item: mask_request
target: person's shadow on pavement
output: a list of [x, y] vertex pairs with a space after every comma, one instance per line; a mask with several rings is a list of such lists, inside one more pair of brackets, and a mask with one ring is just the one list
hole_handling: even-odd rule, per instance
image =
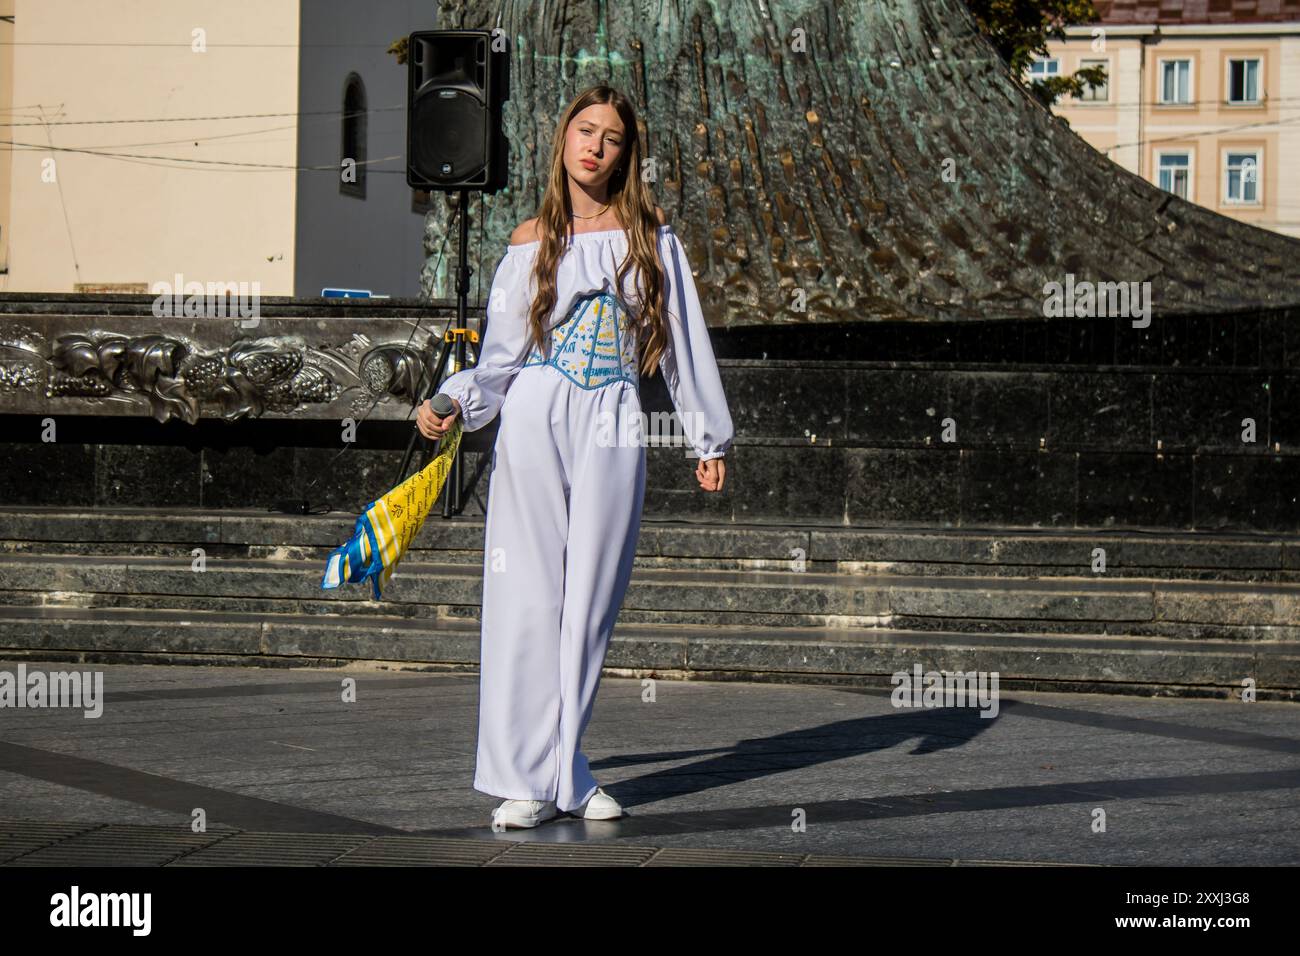
[[766, 737], [741, 739], [732, 747], [703, 750], [662, 751], [640, 754], [622, 754], [591, 763], [592, 769], [614, 770], [642, 763], [657, 763], [699, 757], [703, 759], [621, 780], [605, 789], [626, 807], [680, 793], [693, 793], [893, 748], [911, 740], [918, 741], [907, 754], [919, 756], [961, 746], [994, 725], [1013, 700], [999, 700], [998, 717], [982, 717], [978, 706], [901, 708], [893, 712], [853, 718]]

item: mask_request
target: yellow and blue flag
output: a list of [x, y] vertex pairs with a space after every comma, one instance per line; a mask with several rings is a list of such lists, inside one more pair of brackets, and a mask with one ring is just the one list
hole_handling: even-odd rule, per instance
[[379, 600], [396, 566], [418, 533], [445, 483], [461, 439], [462, 424], [459, 415], [443, 439], [440, 452], [429, 465], [365, 507], [358, 518], [353, 536], [329, 556], [321, 585], [322, 589], [336, 588], [345, 581], [358, 584], [370, 578], [375, 599]]

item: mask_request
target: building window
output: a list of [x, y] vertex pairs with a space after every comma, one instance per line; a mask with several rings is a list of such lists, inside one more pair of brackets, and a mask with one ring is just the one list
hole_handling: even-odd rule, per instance
[[1191, 100], [1191, 61], [1186, 58], [1160, 61], [1160, 102], [1170, 104], [1189, 104]]
[[1228, 101], [1232, 103], [1257, 103], [1260, 99], [1260, 90], [1259, 81], [1261, 60], [1257, 58], [1229, 58], [1228, 63]]
[[366, 192], [366, 96], [363, 82], [358, 74], [352, 72], [345, 81], [343, 104], [341, 153], [339, 167], [340, 193], [364, 199]]
[[1259, 204], [1259, 182], [1260, 150], [1230, 150], [1225, 152], [1225, 202], [1237, 204]]
[[1081, 59], [1080, 64], [1081, 69], [1100, 67], [1107, 72], [1107, 81], [1099, 86], [1092, 88], [1085, 86], [1078, 99], [1085, 102], [1107, 102], [1109, 98], [1108, 93], [1108, 81], [1109, 61], [1105, 59]]
[[1188, 152], [1162, 152], [1158, 152], [1158, 185], [1164, 190], [1185, 199], [1190, 199], [1190, 168], [1191, 158]]
[[1059, 59], [1053, 58], [1035, 59], [1030, 66], [1029, 73], [1031, 80], [1044, 80], [1059, 76]]

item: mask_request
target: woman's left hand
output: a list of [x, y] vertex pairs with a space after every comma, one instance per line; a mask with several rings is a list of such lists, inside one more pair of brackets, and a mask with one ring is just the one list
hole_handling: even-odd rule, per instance
[[726, 471], [725, 463], [723, 457], [699, 461], [696, 472], [696, 476], [703, 490], [709, 492], [721, 491], [724, 483]]

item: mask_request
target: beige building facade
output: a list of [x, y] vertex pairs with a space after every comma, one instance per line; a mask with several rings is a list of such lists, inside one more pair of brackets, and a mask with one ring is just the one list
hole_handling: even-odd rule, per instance
[[[0, 96], [12, 148], [0, 189], [9, 204], [0, 228], [7, 268], [0, 285], [6, 291], [151, 291], [156, 282], [194, 281], [259, 283], [261, 294], [287, 294], [292, 286], [297, 113], [298, 3], [234, 0], [219, 4], [142, 2], [125, 5], [64, 0], [6, 0], [8, 19], [0, 23], [10, 42]], [[270, 113], [259, 119], [223, 118]]]
[[1033, 66], [1035, 75], [1068, 75], [1085, 66], [1103, 65], [1109, 78], [1106, 87], [1077, 97], [1062, 97], [1054, 108], [1083, 139], [1124, 167], [1167, 190], [1224, 215], [1285, 234], [1300, 236], [1300, 22], [1115, 23], [1104, 20], [1099, 24], [1068, 28], [1066, 41], [1049, 43], [1049, 56]]
[[[101, 291], [156, 292], [159, 283], [254, 289], [261, 295], [317, 296], [326, 285], [402, 297], [419, 295], [425, 213], [405, 181], [406, 69], [386, 52], [391, 42], [415, 29], [436, 29], [431, 6], [421, 0], [390, 0], [375, 6], [338, 0], [139, 0], [0, 0], [0, 119], [8, 146], [0, 155], [0, 292], [68, 293]], [[339, 167], [349, 150], [365, 158], [360, 179], [346, 183]]]

